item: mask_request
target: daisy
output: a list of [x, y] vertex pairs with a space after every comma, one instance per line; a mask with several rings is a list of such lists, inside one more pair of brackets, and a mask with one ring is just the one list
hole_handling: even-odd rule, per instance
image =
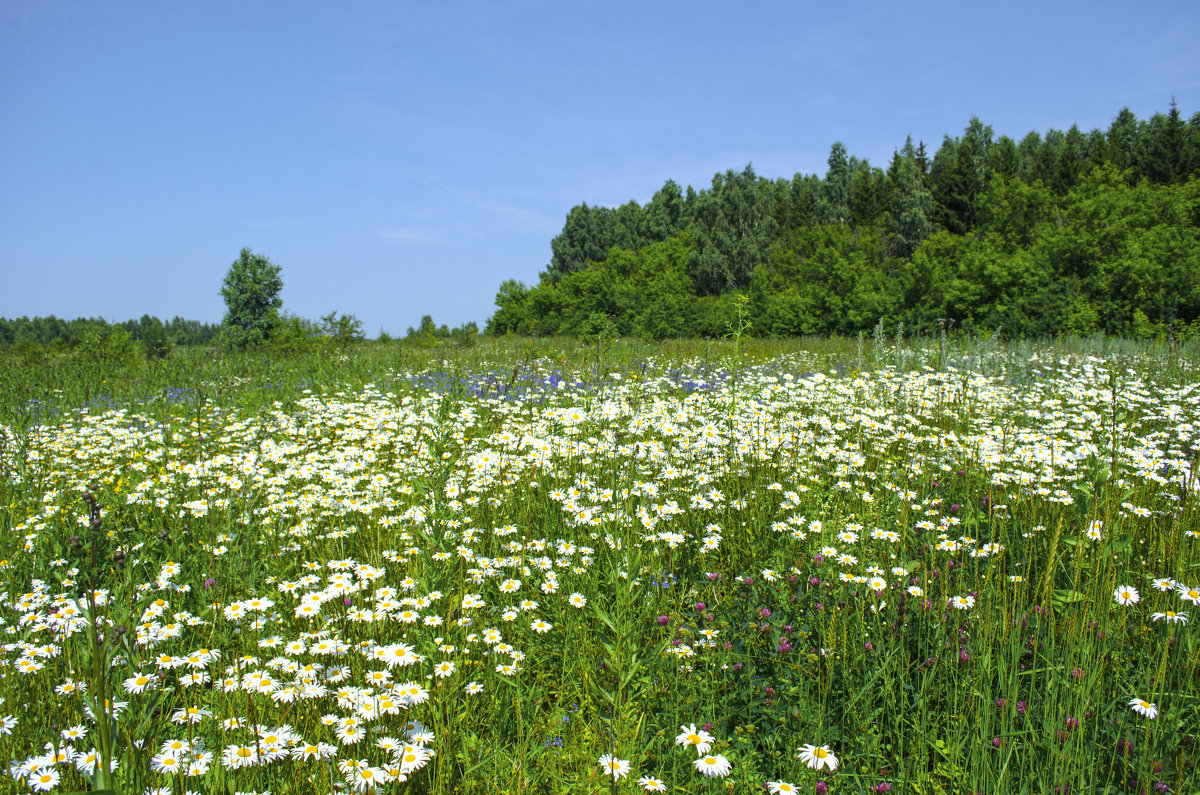
[[340, 724], [335, 731], [335, 734], [342, 745], [350, 745], [358, 743], [363, 739], [364, 735], [363, 729], [357, 726]]
[[1186, 624], [1189, 616], [1186, 612], [1167, 611], [1163, 612], [1156, 612], [1151, 615], [1154, 621], [1166, 620], [1169, 623], [1181, 623]]
[[1178, 584], [1176, 591], [1183, 600], [1196, 604], [1200, 604], [1200, 590], [1195, 589], [1182, 584]]
[[179, 680], [184, 687], [199, 686], [206, 684], [210, 681], [210, 677], [205, 672], [198, 672], [182, 676]]
[[69, 746], [64, 746], [56, 751], [51, 743], [47, 742], [44, 747], [46, 752], [40, 759], [46, 764], [51, 765], [61, 764], [70, 765], [77, 753], [74, 749]]
[[552, 627], [552, 625], [545, 621], [540, 619], [531, 622], [531, 629], [541, 634], [548, 632]]
[[731, 768], [731, 764], [725, 756], [719, 754], [717, 755], [704, 756], [694, 761], [694, 763], [698, 771], [707, 777], [722, 778], [730, 772]]
[[390, 753], [395, 753], [400, 751], [404, 744], [397, 739], [390, 736], [385, 736], [378, 739], [375, 744], [377, 748]]
[[182, 757], [190, 751], [191, 746], [188, 740], [170, 739], [163, 742], [160, 748], [160, 754], [169, 754]]
[[392, 687], [392, 695], [397, 698], [405, 700], [406, 703], [413, 704], [421, 704], [428, 700], [429, 695], [429, 691], [413, 682], [406, 682]]
[[432, 751], [419, 745], [406, 745], [396, 755], [396, 759], [400, 766], [402, 773], [407, 774], [413, 772], [425, 766], [429, 758], [433, 755]]
[[66, 696], [78, 693], [86, 692], [86, 685], [82, 683], [77, 683], [69, 679], [62, 684], [55, 688], [55, 692], [59, 695]]
[[771, 794], [774, 795], [777, 793], [783, 793], [789, 795], [792, 793], [798, 793], [799, 791], [793, 784], [785, 782], [772, 782], [768, 781], [766, 784]]
[[78, 725], [62, 730], [61, 735], [63, 740], [69, 742], [85, 738], [88, 730], [82, 725]]
[[1176, 589], [1177, 584], [1172, 578], [1157, 578], [1151, 581], [1152, 588], [1161, 592], [1168, 592]]
[[453, 674], [456, 669], [455, 663], [450, 661], [444, 661], [437, 664], [434, 669], [434, 674], [439, 678], [444, 678]]
[[964, 610], [972, 608], [975, 604], [975, 597], [970, 595], [965, 596], [957, 596], [950, 599], [948, 604], [957, 609]]
[[629, 761], [625, 760], [620, 760], [610, 754], [606, 754], [599, 758], [599, 764], [604, 771], [611, 774], [614, 781], [618, 780], [628, 774], [630, 767]]
[[180, 771], [183, 767], [179, 758], [173, 754], [169, 753], [155, 755], [151, 760], [151, 770], [167, 775], [173, 775]]
[[1140, 600], [1140, 595], [1135, 587], [1127, 585], [1120, 585], [1114, 590], [1113, 595], [1116, 603], [1125, 606], [1129, 606], [1136, 603]]
[[569, 603], [576, 608], [581, 608], [585, 606], [587, 602], [586, 598], [580, 593], [576, 592], [571, 594], [568, 598]]
[[475, 695], [484, 691], [483, 685], [476, 681], [474, 681], [465, 686], [465, 690], [468, 695]]
[[831, 772], [837, 770], [838, 760], [828, 747], [806, 744], [801, 747], [799, 757], [809, 768], [819, 770], [826, 766]]
[[667, 789], [664, 782], [657, 778], [649, 776], [642, 776], [637, 782], [644, 790], [649, 791], [661, 792]]
[[681, 734], [676, 737], [676, 744], [682, 746], [692, 745], [696, 747], [698, 755], [704, 755], [709, 751], [714, 740], [714, 738], [702, 729], [697, 729], [694, 723], [689, 726], [681, 726]]
[[400, 643], [396, 643], [376, 652], [376, 657], [383, 660], [390, 670], [397, 666], [406, 667], [422, 660], [421, 656], [415, 654], [410, 646]]
[[1158, 713], [1156, 704], [1137, 698], [1133, 698], [1129, 703], [1130, 707], [1139, 714], [1151, 719], [1155, 719]]
[[229, 769], [233, 769], [252, 766], [258, 763], [258, 754], [256, 748], [252, 746], [240, 746], [235, 744], [231, 744], [224, 749], [222, 756], [222, 764]]
[[212, 758], [210, 753], [201, 754], [188, 765], [185, 775], [189, 777], [197, 777], [206, 775], [211, 764]]
[[132, 694], [142, 693], [148, 689], [153, 689], [157, 681], [157, 677], [152, 675], [141, 675], [125, 679], [123, 684], [125, 691]]
[[348, 779], [351, 786], [360, 791], [366, 791], [375, 789], [386, 780], [387, 776], [385, 772], [381, 769], [363, 765], [355, 769]]
[[60, 779], [60, 774], [53, 768], [48, 768], [30, 775], [27, 782], [32, 789], [36, 792], [41, 792], [48, 791], [56, 787]]
[[292, 758], [302, 761], [306, 761], [310, 759], [319, 758], [321, 753], [320, 747], [312, 744], [301, 744], [292, 749], [291, 754]]

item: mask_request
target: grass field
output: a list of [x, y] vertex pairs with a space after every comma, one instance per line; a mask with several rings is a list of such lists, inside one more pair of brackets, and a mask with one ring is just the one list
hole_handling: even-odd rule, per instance
[[975, 340], [876, 339], [662, 344], [494, 341], [468, 347], [367, 346], [284, 359], [177, 350], [171, 359], [117, 370], [77, 361], [0, 367], [0, 626], [0, 753], [8, 764], [6, 791], [180, 793], [477, 792], [1200, 793], [1200, 668], [1189, 615], [1199, 601], [1200, 354], [1194, 349], [1097, 340], [1041, 345]]

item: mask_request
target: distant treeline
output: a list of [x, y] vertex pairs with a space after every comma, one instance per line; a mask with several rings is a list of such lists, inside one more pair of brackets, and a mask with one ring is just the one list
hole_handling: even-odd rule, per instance
[[218, 337], [222, 326], [176, 317], [165, 323], [157, 317], [144, 315], [139, 319], [110, 324], [102, 318], [79, 318], [71, 320], [60, 319], [54, 316], [29, 318], [0, 319], [0, 346], [10, 346], [35, 344], [50, 351], [74, 350], [98, 332], [106, 334], [113, 330], [125, 331], [135, 343], [149, 342], [156, 345], [187, 346], [212, 344]]
[[883, 324], [917, 333], [950, 327], [971, 331], [1000, 330], [1004, 336], [1106, 333], [1139, 337], [1200, 334], [1200, 112], [1186, 122], [1173, 102], [1169, 111], [1141, 121], [1124, 108], [1106, 131], [1052, 130], [1013, 141], [973, 117], [960, 137], [947, 136], [931, 158], [923, 143], [904, 142], [884, 170], [850, 155], [841, 143], [832, 144], [825, 176], [796, 174], [791, 180], [762, 178], [751, 168], [714, 175], [711, 188], [698, 191], [668, 181], [644, 207], [633, 201], [616, 208], [576, 205], [551, 243], [552, 259], [532, 288], [512, 279], [500, 285], [488, 334], [589, 335], [605, 332], [646, 337], [719, 336], [727, 332], [740, 300], [755, 335], [853, 334]]

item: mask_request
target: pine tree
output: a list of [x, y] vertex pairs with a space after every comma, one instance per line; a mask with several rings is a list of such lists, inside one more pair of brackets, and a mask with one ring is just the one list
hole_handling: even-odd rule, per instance
[[827, 160], [828, 169], [817, 200], [817, 221], [826, 224], [847, 224], [851, 221], [850, 202], [851, 164], [845, 147], [841, 142], [834, 142]]
[[894, 174], [891, 206], [887, 215], [887, 228], [892, 255], [908, 259], [919, 245], [933, 233], [933, 225], [930, 219], [933, 209], [933, 198], [923, 181], [919, 166], [914, 157], [897, 154], [892, 161]]

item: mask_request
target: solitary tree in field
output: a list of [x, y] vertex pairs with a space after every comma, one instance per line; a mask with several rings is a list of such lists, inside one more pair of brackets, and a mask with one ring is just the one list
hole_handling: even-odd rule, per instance
[[279, 295], [283, 286], [280, 267], [271, 263], [266, 257], [252, 253], [249, 248], [243, 248], [226, 275], [221, 290], [227, 309], [223, 322], [223, 335], [233, 347], [241, 349], [258, 345], [268, 337], [283, 302]]

